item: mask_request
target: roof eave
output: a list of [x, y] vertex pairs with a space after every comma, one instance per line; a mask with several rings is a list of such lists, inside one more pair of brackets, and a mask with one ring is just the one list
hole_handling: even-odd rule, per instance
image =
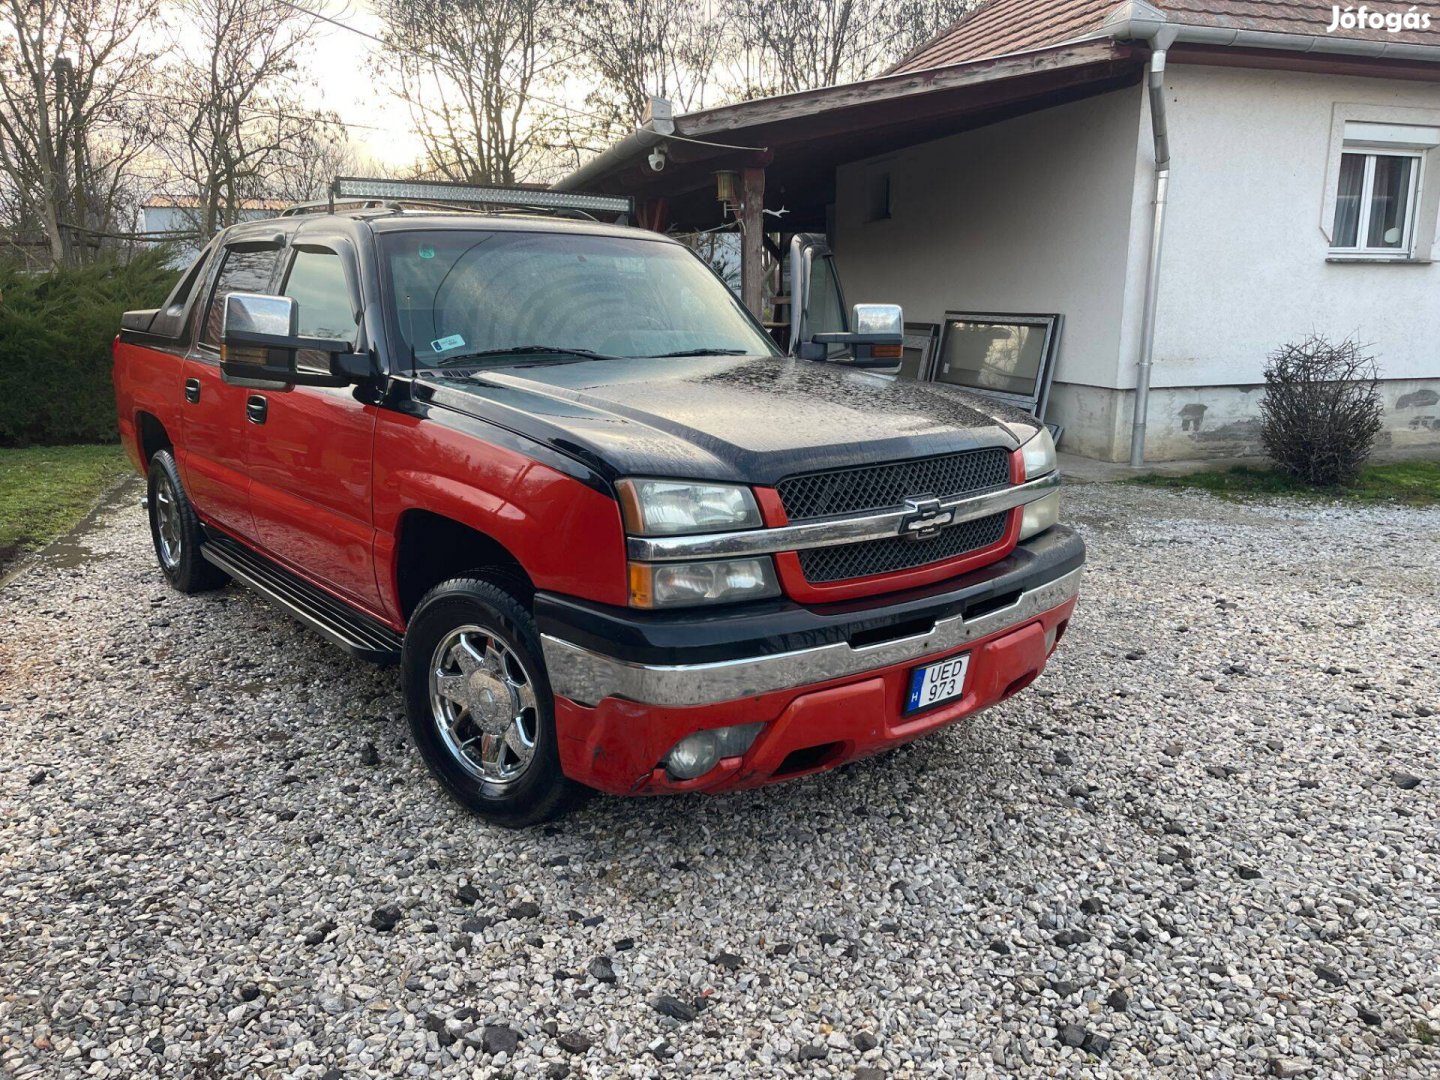
[[[1125, 48], [1106, 38], [1049, 46], [922, 71], [885, 74], [868, 80], [772, 96], [675, 116], [675, 135], [683, 139], [704, 139], [751, 126], [757, 113], [770, 112], [769, 121], [802, 119], [807, 116], [888, 98], [899, 98], [942, 91], [961, 83], [977, 85], [1015, 75], [1015, 64], [1030, 59], [1035, 66], [1078, 67], [1125, 55]], [[560, 191], [583, 189], [629, 165], [667, 137], [643, 125], [551, 186]]]
[[1158, 37], [1169, 43], [1229, 47], [1259, 51], [1276, 51], [1414, 62], [1440, 63], [1440, 46], [1345, 37], [1328, 34], [1300, 34], [1184, 23], [1172, 20], [1158, 9], [1140, 0], [1128, 0], [1113, 11], [1092, 38], [1108, 38], [1119, 41], [1155, 42]]

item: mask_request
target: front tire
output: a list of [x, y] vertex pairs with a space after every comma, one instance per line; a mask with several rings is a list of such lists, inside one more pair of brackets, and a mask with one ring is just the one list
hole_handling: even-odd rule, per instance
[[411, 733], [428, 767], [456, 800], [490, 822], [516, 829], [554, 817], [564, 807], [572, 786], [560, 769], [554, 719], [553, 697], [545, 670], [538, 632], [528, 611], [509, 593], [491, 581], [460, 577], [437, 586], [420, 601], [407, 628], [402, 659], [402, 679]]
[[225, 584], [229, 576], [204, 559], [200, 551], [203, 535], [197, 515], [183, 488], [175, 461], [169, 450], [159, 450], [151, 457], [147, 481], [147, 506], [153, 544], [160, 566], [171, 586], [181, 593], [191, 594], [217, 588]]

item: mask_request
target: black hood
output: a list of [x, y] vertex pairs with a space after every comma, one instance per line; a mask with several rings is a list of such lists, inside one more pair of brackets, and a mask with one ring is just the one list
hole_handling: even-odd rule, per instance
[[558, 361], [497, 366], [472, 374], [445, 374], [417, 379], [417, 394], [434, 403], [495, 423], [582, 460], [607, 477], [642, 476], [727, 480], [768, 485], [795, 473], [995, 446], [1015, 449], [1038, 425], [1032, 416], [983, 397], [943, 385], [895, 379], [832, 363], [759, 356]]

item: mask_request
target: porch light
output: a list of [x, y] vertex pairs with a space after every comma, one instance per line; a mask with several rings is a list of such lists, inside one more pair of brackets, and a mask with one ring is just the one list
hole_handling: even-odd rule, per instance
[[735, 204], [738, 200], [738, 172], [731, 170], [722, 170], [715, 173], [717, 201], [726, 204]]

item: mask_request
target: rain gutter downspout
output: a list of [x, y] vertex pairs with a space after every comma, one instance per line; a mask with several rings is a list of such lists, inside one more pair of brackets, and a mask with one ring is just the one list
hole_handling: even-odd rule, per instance
[[1165, 219], [1171, 168], [1164, 80], [1167, 52], [1175, 37], [1175, 29], [1164, 27], [1153, 38], [1148, 77], [1148, 90], [1154, 150], [1154, 203], [1144, 300], [1139, 360], [1137, 364], [1134, 409], [1130, 455], [1130, 465], [1135, 468], [1144, 464], [1150, 378], [1153, 361], [1155, 330]]

